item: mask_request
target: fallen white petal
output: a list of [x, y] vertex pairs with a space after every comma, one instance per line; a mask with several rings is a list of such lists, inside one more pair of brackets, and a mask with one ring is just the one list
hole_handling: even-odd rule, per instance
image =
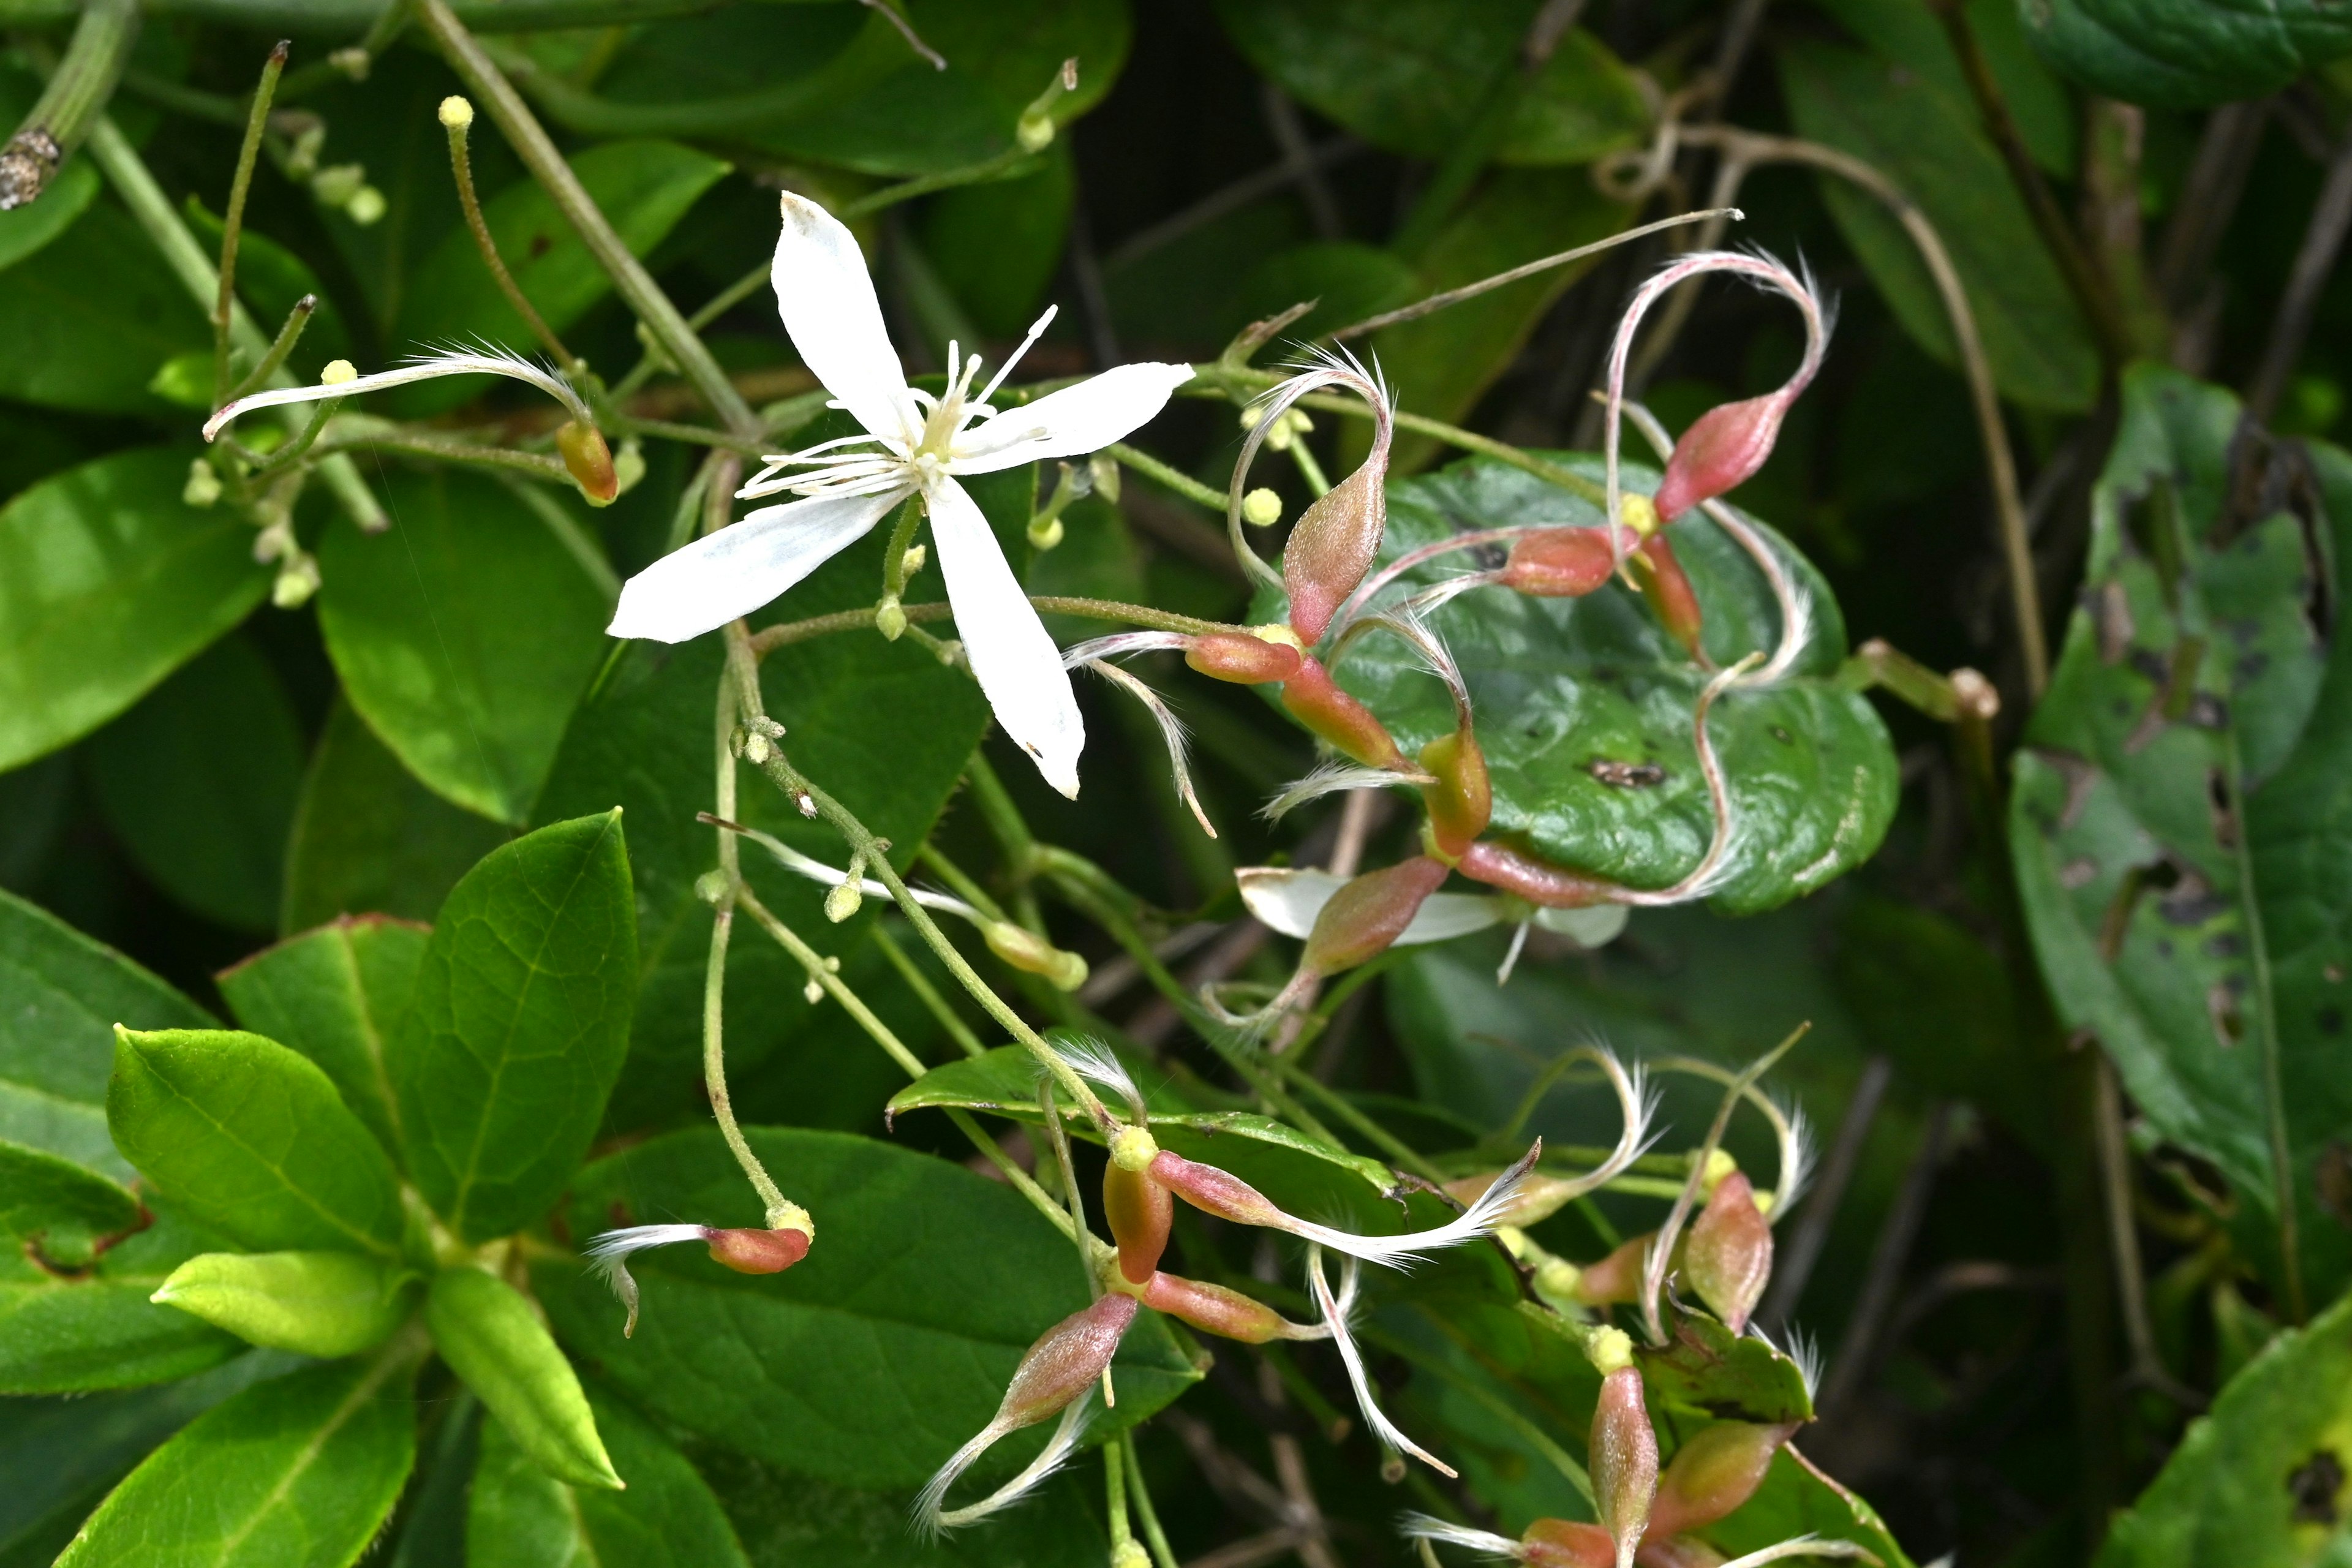
[[782, 226], [771, 271], [783, 324], [804, 364], [839, 402], [872, 433], [912, 443], [920, 427], [908, 427], [913, 407], [897, 353], [890, 342], [865, 258], [852, 232], [816, 203], [787, 191], [781, 197]]
[[1539, 908], [1534, 917], [1534, 923], [1549, 932], [1567, 937], [1585, 949], [1598, 948], [1615, 939], [1623, 930], [1630, 912], [1626, 905], [1606, 904], [1579, 909]]
[[1032, 460], [1089, 454], [1118, 441], [1160, 413], [1176, 388], [1193, 375], [1190, 365], [1141, 362], [1121, 366], [966, 427], [956, 438], [948, 469], [956, 474], [993, 472]]
[[[1253, 867], [1236, 869], [1235, 875], [1244, 902], [1255, 918], [1280, 934], [1304, 940], [1311, 931], [1318, 914], [1348, 879], [1318, 868]], [[1495, 925], [1502, 919], [1500, 900], [1486, 895], [1438, 892], [1428, 897], [1395, 944], [1402, 945], [1445, 941]]]
[[815, 498], [762, 509], [654, 563], [625, 583], [607, 635], [673, 642], [686, 641], [759, 608], [803, 580], [820, 564], [866, 532], [908, 493], [902, 489], [873, 495]]
[[1060, 654], [1006, 561], [984, 516], [961, 486], [947, 479], [926, 491], [932, 535], [966, 657], [1003, 731], [1031, 756], [1050, 785], [1072, 799], [1078, 792], [1077, 763], [1085, 740], [1082, 718]]

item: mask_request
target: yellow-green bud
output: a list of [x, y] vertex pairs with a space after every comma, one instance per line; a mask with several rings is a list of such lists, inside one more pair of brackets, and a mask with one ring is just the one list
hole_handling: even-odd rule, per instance
[[875, 615], [875, 626], [887, 641], [896, 641], [904, 634], [908, 626], [908, 618], [898, 595], [886, 595], [878, 603]]
[[1591, 1363], [1604, 1377], [1633, 1364], [1632, 1340], [1624, 1331], [1612, 1327], [1603, 1327], [1594, 1331], [1586, 1341], [1587, 1356]]
[[222, 493], [222, 486], [216, 472], [206, 459], [200, 458], [192, 460], [182, 498], [185, 505], [199, 509], [209, 508], [217, 502]]
[[1700, 1191], [1703, 1195], [1711, 1195], [1716, 1187], [1727, 1177], [1738, 1169], [1737, 1161], [1726, 1151], [1718, 1147], [1710, 1152], [1700, 1183]]
[[772, 745], [763, 734], [754, 731], [744, 736], [741, 752], [744, 760], [755, 766], [763, 765], [772, 753]]
[[729, 880], [725, 872], [715, 868], [706, 872], [697, 879], [693, 889], [696, 897], [703, 902], [715, 905], [724, 898], [728, 890]]
[[356, 45], [332, 51], [328, 58], [328, 63], [354, 82], [364, 81], [368, 77], [372, 64], [372, 57], [366, 48]]
[[337, 359], [327, 363], [320, 374], [320, 385], [337, 385], [358, 380], [358, 373], [350, 361], [342, 359]]
[[1644, 538], [1654, 532], [1659, 526], [1659, 518], [1652, 497], [1626, 491], [1620, 497], [1620, 521]]
[[1015, 968], [1042, 976], [1064, 992], [1074, 992], [1085, 983], [1089, 968], [1081, 956], [1055, 947], [1041, 937], [1010, 921], [990, 921], [983, 929], [983, 939], [992, 952]]
[[639, 440], [633, 436], [625, 439], [620, 448], [612, 458], [616, 496], [626, 493], [645, 478], [647, 468]]
[[1041, 515], [1033, 518], [1027, 526], [1026, 534], [1031, 545], [1041, 552], [1054, 550], [1065, 538], [1065, 528], [1060, 517]]
[[1097, 453], [1088, 458], [1087, 471], [1094, 491], [1108, 502], [1115, 504], [1120, 500], [1121, 470], [1118, 460], [1106, 453]]
[[1132, 1536], [1114, 1545], [1110, 1559], [1110, 1568], [1150, 1568], [1150, 1558], [1144, 1547]]
[[331, 166], [317, 173], [310, 180], [310, 188], [314, 197], [327, 206], [341, 208], [350, 202], [365, 183], [365, 168], [363, 164], [354, 163]]
[[387, 210], [387, 202], [383, 193], [372, 184], [362, 184], [343, 205], [344, 216], [358, 226], [369, 226], [381, 220]]
[[1057, 132], [1050, 114], [1031, 110], [1021, 117], [1016, 127], [1016, 141], [1024, 153], [1034, 153], [1042, 151], [1052, 143]]
[[1120, 1169], [1139, 1174], [1146, 1170], [1160, 1151], [1149, 1128], [1139, 1125], [1129, 1125], [1121, 1128], [1112, 1136], [1109, 1146], [1110, 1158]]
[[313, 121], [297, 132], [290, 146], [287, 161], [286, 171], [289, 176], [298, 179], [306, 177], [315, 169], [326, 135], [326, 127], [323, 122]]
[[928, 560], [928, 546], [919, 543], [908, 547], [903, 553], [901, 563], [901, 579], [910, 579], [922, 571]]
[[1251, 489], [1243, 499], [1241, 514], [1244, 521], [1258, 527], [1269, 526], [1279, 521], [1282, 511], [1280, 498], [1273, 489], [1265, 488]]
[[445, 98], [438, 106], [437, 116], [444, 127], [455, 130], [461, 130], [470, 127], [475, 116], [475, 110], [469, 100], [461, 95], [451, 95]]
[[856, 880], [845, 879], [828, 891], [824, 903], [824, 910], [828, 920], [834, 923], [843, 923], [856, 913], [862, 903], [862, 892]]
[[824, 988], [817, 979], [812, 977], [804, 985], [803, 993], [805, 1001], [812, 1005], [821, 1003], [824, 995]]
[[271, 597], [274, 607], [289, 610], [299, 607], [315, 594], [320, 584], [320, 572], [315, 560], [305, 553], [297, 553], [285, 563], [272, 586]]

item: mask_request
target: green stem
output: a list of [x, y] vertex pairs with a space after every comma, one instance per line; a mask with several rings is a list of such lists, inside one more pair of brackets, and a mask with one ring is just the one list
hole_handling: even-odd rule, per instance
[[1122, 442], [1116, 442], [1103, 449], [1107, 454], [1159, 485], [1199, 504], [1221, 516], [1225, 512], [1227, 498], [1216, 490], [1148, 453]]
[[502, 470], [571, 489], [577, 488], [571, 475], [559, 459], [550, 456], [466, 442], [445, 440], [419, 434], [384, 433], [360, 433], [322, 442], [319, 449], [322, 455], [337, 455], [365, 451], [403, 456]]
[[[1031, 595], [1030, 603], [1041, 612], [1125, 623], [1194, 636], [1244, 632], [1244, 628], [1118, 602], [1082, 597]], [[865, 607], [765, 627], [751, 636], [750, 643], [754, 658], [763, 657], [776, 647], [840, 632], [869, 628], [875, 624], [876, 608]], [[942, 602], [901, 605], [910, 624], [950, 619], [952, 605]]]
[[503, 296], [568, 376], [579, 379], [584, 366], [556, 334], [520, 287], [504, 262], [480, 207], [471, 168], [468, 141], [471, 114], [468, 105], [467, 114], [454, 122], [444, 120], [454, 182], [464, 218], [485, 265]]
[[1393, 1161], [1434, 1184], [1443, 1185], [1446, 1178], [1430, 1160], [1383, 1127], [1343, 1096], [1317, 1079], [1296, 1061], [1294, 1052], [1268, 1056], [1278, 1074], [1305, 1090]]
[[225, 215], [219, 265], [219, 279], [213, 316], [215, 337], [215, 371], [214, 406], [216, 410], [228, 401], [230, 365], [230, 326], [235, 279], [244, 212], [271, 100], [287, 59], [290, 43], [281, 39], [268, 57], [250, 106]]
[[726, 1079], [723, 1047], [723, 1006], [726, 962], [734, 911], [724, 904], [716, 911], [707, 962], [703, 1005], [705, 1083], [714, 1117], [728, 1145], [746, 1176], [761, 1197], [771, 1227], [791, 1208], [789, 1204], [756, 1154], [752, 1152], [734, 1116]]
[[886, 958], [967, 1058], [977, 1058], [985, 1055], [987, 1047], [955, 1012], [915, 962], [883, 926], [877, 923], [869, 939], [880, 948]]
[[340, 408], [343, 400], [340, 398], [325, 398], [313, 405], [306, 423], [291, 441], [272, 454], [264, 466], [249, 476], [249, 481], [256, 486], [265, 485], [292, 469], [316, 442], [323, 427]]
[[920, 859], [946, 881], [953, 892], [992, 921], [1003, 921], [1006, 914], [989, 893], [932, 843], [927, 840], [917, 851]]
[[1107, 1495], [1107, 1513], [1113, 1563], [1117, 1563], [1120, 1548], [1127, 1546], [1133, 1538], [1123, 1472], [1124, 1447], [1115, 1441], [1104, 1445]]
[[1003, 854], [1016, 881], [1026, 881], [1034, 873], [1037, 844], [1002, 779], [982, 753], [976, 751], [967, 764], [966, 776], [974, 802]]
[[[2290, 1322], [2301, 1324], [2308, 1316], [2301, 1264], [2297, 1193], [2280, 1058], [2281, 1053], [2273, 987], [2261, 903], [2257, 896], [2250, 843], [2242, 825], [2234, 845], [2252, 981], [2252, 1001], [2260, 1039], [2267, 1141], [2273, 1171], [2273, 1201], [2277, 1207], [2286, 1315]], [[2226, 729], [2226, 761], [2232, 806], [2241, 826], [2246, 819], [2242, 766], [2235, 726]]]
[[316, 295], [306, 294], [290, 309], [287, 320], [261, 359], [236, 385], [228, 389], [222, 403], [233, 402], [261, 387], [276, 375], [299, 340], [317, 308]]
[[1171, 1549], [1143, 1478], [1136, 1447], [1134, 1433], [1131, 1429], [1120, 1435], [1117, 1441], [1123, 1453], [1130, 1496], [1142, 1528], [1143, 1537], [1150, 1552], [1155, 1568], [1179, 1568], [1178, 1561]]
[[907, 579], [905, 559], [913, 542], [913, 538], [923, 513], [919, 496], [911, 497], [899, 508], [886, 548], [884, 589], [885, 596], [897, 600], [903, 593]]
[[136, 0], [88, 0], [74, 35], [33, 108], [0, 153], [0, 212], [37, 200], [63, 163], [93, 131], [114, 91], [138, 31], [141, 14]]

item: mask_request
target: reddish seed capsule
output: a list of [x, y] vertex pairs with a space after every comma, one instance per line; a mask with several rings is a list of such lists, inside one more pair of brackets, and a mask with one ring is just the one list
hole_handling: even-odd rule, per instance
[[1772, 394], [1714, 407], [1685, 430], [1671, 455], [1654, 502], [1661, 521], [1670, 521], [1686, 510], [1727, 492], [1754, 475], [1769, 457], [1790, 401], [1781, 395]]
[[1135, 1298], [1112, 1292], [1049, 1329], [1026, 1352], [1013, 1375], [993, 1425], [1007, 1431], [1040, 1421], [1057, 1413], [1089, 1388], [1109, 1364], [1139, 1307]]
[[1440, 853], [1455, 859], [1485, 831], [1491, 818], [1491, 782], [1484, 756], [1474, 733], [1465, 729], [1429, 742], [1418, 754], [1419, 763], [1438, 782], [1422, 790], [1432, 836]]
[[1286, 680], [1298, 671], [1302, 657], [1298, 649], [1284, 643], [1246, 634], [1218, 633], [1198, 636], [1185, 647], [1185, 662], [1195, 671], [1229, 682], [1253, 684]]
[[1443, 883], [1449, 870], [1444, 862], [1423, 856], [1355, 877], [1339, 889], [1318, 913], [1306, 942], [1300, 967], [1322, 977], [1340, 973], [1386, 951], [1404, 931], [1429, 895]]
[[1271, 1308], [1238, 1291], [1217, 1285], [1163, 1273], [1154, 1273], [1141, 1296], [1143, 1304], [1177, 1318], [1203, 1331], [1248, 1343], [1263, 1343], [1284, 1336], [1286, 1326], [1281, 1316]]
[[1150, 1177], [1174, 1194], [1203, 1211], [1247, 1226], [1269, 1226], [1286, 1218], [1281, 1210], [1249, 1184], [1220, 1169], [1190, 1161], [1165, 1149], [1155, 1156], [1147, 1170]]
[[1610, 902], [1623, 889], [1612, 882], [1554, 865], [1490, 839], [1481, 839], [1466, 847], [1458, 858], [1455, 868], [1476, 880], [1503, 889], [1541, 907], [1584, 908]]
[[1595, 1524], [1553, 1519], [1538, 1519], [1522, 1534], [1517, 1558], [1531, 1568], [1613, 1568], [1618, 1554], [1608, 1531]]
[[1172, 1197], [1169, 1191], [1144, 1173], [1128, 1171], [1113, 1161], [1106, 1165], [1103, 1193], [1104, 1208], [1108, 1226], [1118, 1247], [1120, 1272], [1130, 1283], [1140, 1285], [1152, 1279], [1165, 1248], [1172, 1219]]
[[736, 1271], [749, 1275], [777, 1274], [805, 1258], [813, 1239], [808, 1232], [797, 1228], [768, 1229], [738, 1228], [711, 1230], [706, 1237], [711, 1258]]
[[1690, 1230], [1683, 1268], [1696, 1293], [1735, 1333], [1742, 1332], [1768, 1282], [1774, 1253], [1771, 1228], [1754, 1201], [1752, 1187], [1745, 1174], [1735, 1171], [1721, 1181]]
[[1655, 1434], [1647, 1417], [1640, 1370], [1627, 1365], [1605, 1375], [1591, 1429], [1588, 1458], [1596, 1511], [1615, 1545], [1616, 1568], [1628, 1568], [1650, 1521], [1653, 1500], [1659, 1486], [1659, 1462]]
[[1297, 671], [1285, 680], [1280, 696], [1285, 707], [1311, 731], [1353, 760], [1367, 766], [1402, 769], [1405, 759], [1394, 740], [1370, 710], [1338, 686], [1323, 665], [1312, 657], [1302, 657]]
[[1600, 1306], [1631, 1303], [1639, 1300], [1642, 1290], [1647, 1248], [1655, 1233], [1649, 1233], [1629, 1239], [1600, 1261], [1580, 1270], [1576, 1286], [1576, 1299], [1588, 1305]]
[[1663, 532], [1656, 532], [1644, 539], [1635, 552], [1636, 573], [1644, 598], [1665, 629], [1696, 658], [1702, 652], [1703, 615], [1695, 591]]
[[1594, 592], [1610, 580], [1616, 567], [1609, 537], [1604, 529], [1564, 527], [1527, 534], [1514, 542], [1502, 574], [1502, 583], [1521, 593], [1538, 596], [1582, 596]]
[[1661, 1539], [1719, 1521], [1746, 1502], [1762, 1483], [1775, 1453], [1795, 1429], [1794, 1425], [1762, 1425], [1727, 1421], [1705, 1428], [1683, 1446], [1660, 1479], [1650, 1519], [1650, 1532]]
[[601, 433], [593, 426], [574, 420], [567, 423], [557, 431], [556, 442], [563, 465], [588, 500], [599, 506], [610, 503], [618, 494], [618, 481], [611, 454]]
[[1375, 449], [1361, 467], [1309, 506], [1292, 531], [1284, 552], [1283, 576], [1290, 599], [1290, 625], [1309, 647], [1322, 637], [1338, 607], [1360, 583], [1378, 552], [1385, 523], [1384, 479], [1387, 462], [1386, 421], [1381, 422]]

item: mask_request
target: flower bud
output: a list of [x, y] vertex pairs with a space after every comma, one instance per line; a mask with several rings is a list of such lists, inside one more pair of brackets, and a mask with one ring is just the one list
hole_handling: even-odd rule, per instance
[[577, 420], [568, 422], [556, 432], [556, 444], [564, 467], [591, 505], [601, 507], [614, 501], [619, 491], [617, 474], [604, 438], [594, 426]]
[[1455, 868], [1468, 876], [1546, 908], [1586, 908], [1612, 902], [1622, 888], [1608, 880], [1557, 866], [1490, 839], [1481, 839], [1467, 846], [1458, 858]]
[[639, 439], [634, 436], [625, 438], [614, 458], [616, 495], [625, 494], [645, 479], [647, 469]]
[[1650, 1527], [1660, 1538], [1702, 1528], [1721, 1520], [1746, 1502], [1760, 1486], [1780, 1445], [1795, 1431], [1794, 1424], [1764, 1426], [1727, 1420], [1706, 1428], [1684, 1444], [1660, 1479]]
[[1491, 816], [1491, 783], [1484, 757], [1474, 732], [1465, 726], [1452, 735], [1443, 736], [1424, 746], [1418, 754], [1419, 763], [1438, 781], [1422, 791], [1432, 835], [1439, 853], [1454, 860], [1486, 830]]
[[1730, 490], [1754, 475], [1769, 457], [1790, 400], [1782, 394], [1776, 393], [1720, 405], [1708, 411], [1684, 432], [1669, 458], [1654, 503], [1662, 521], [1670, 521], [1692, 508]]
[[1289, 1326], [1276, 1310], [1241, 1292], [1219, 1285], [1157, 1272], [1152, 1275], [1140, 1296], [1143, 1304], [1179, 1319], [1193, 1327], [1222, 1337], [1255, 1344], [1284, 1337]]
[[1081, 956], [1055, 947], [1043, 938], [1010, 921], [989, 921], [982, 929], [983, 939], [992, 952], [1013, 967], [1043, 976], [1061, 991], [1073, 992], [1084, 984], [1089, 968]]
[[824, 911], [828, 921], [837, 924], [847, 921], [856, 913], [862, 903], [862, 892], [855, 879], [845, 879], [828, 891], [824, 901]]
[[1248, 491], [1242, 500], [1241, 516], [1245, 522], [1257, 527], [1267, 527], [1279, 521], [1282, 511], [1280, 498], [1272, 489], [1261, 487]]
[[992, 1425], [1008, 1431], [1034, 1424], [1057, 1413], [1085, 1393], [1108, 1366], [1139, 1307], [1135, 1297], [1111, 1292], [1049, 1329], [1021, 1359]]
[[364, 164], [354, 163], [331, 166], [319, 171], [310, 181], [310, 189], [315, 198], [327, 206], [340, 208], [350, 202], [365, 183]]
[[351, 362], [344, 359], [337, 359], [329, 362], [321, 370], [320, 385], [335, 385], [357, 380], [358, 373]]
[[371, 184], [362, 184], [343, 205], [344, 216], [354, 224], [363, 227], [372, 226], [382, 219], [388, 209], [388, 202], [380, 189]]
[[1040, 515], [1032, 518], [1026, 528], [1026, 537], [1032, 547], [1041, 552], [1050, 551], [1058, 546], [1065, 537], [1065, 526], [1059, 515]]
[[1695, 591], [1664, 533], [1654, 533], [1642, 542], [1632, 558], [1644, 598], [1665, 629], [1695, 658], [1701, 656], [1702, 612]]
[[224, 490], [216, 472], [206, 459], [199, 458], [192, 460], [187, 479], [184, 483], [182, 497], [184, 505], [196, 509], [209, 508], [217, 502]]
[[1594, 1524], [1554, 1519], [1538, 1519], [1529, 1525], [1520, 1540], [1517, 1559], [1531, 1568], [1612, 1568], [1617, 1559], [1615, 1544], [1605, 1529]]
[[1055, 139], [1057, 129], [1049, 114], [1034, 110], [1022, 115], [1016, 124], [1016, 140], [1023, 153], [1035, 153], [1049, 146]]
[[1337, 974], [1363, 963], [1387, 950], [1404, 931], [1427, 898], [1444, 881], [1449, 870], [1444, 862], [1423, 856], [1357, 876], [1342, 886], [1320, 910], [1307, 940], [1300, 967], [1323, 977]]
[[[1531, 1171], [1522, 1177], [1507, 1204], [1496, 1215], [1496, 1225], [1525, 1228], [1538, 1224], [1550, 1217], [1578, 1194], [1580, 1188], [1577, 1183]], [[1488, 1172], [1445, 1182], [1444, 1192], [1466, 1207], [1484, 1194], [1502, 1173]]]
[[806, 1258], [813, 1242], [813, 1235], [805, 1229], [789, 1226], [776, 1229], [737, 1228], [710, 1230], [707, 1237], [709, 1254], [714, 1260], [737, 1272], [751, 1275], [768, 1275], [781, 1272]]
[[1098, 452], [1088, 458], [1087, 471], [1093, 491], [1115, 506], [1119, 501], [1121, 493], [1121, 470], [1117, 458], [1107, 453]]
[[1119, 1542], [1113, 1547], [1110, 1557], [1109, 1568], [1152, 1568], [1150, 1554], [1140, 1542], [1131, 1536]]
[[1615, 1544], [1615, 1568], [1630, 1568], [1649, 1521], [1659, 1481], [1659, 1459], [1655, 1435], [1646, 1414], [1640, 1369], [1627, 1364], [1604, 1376], [1591, 1429], [1588, 1462], [1596, 1513]]
[[297, 179], [306, 178], [314, 170], [327, 133], [327, 128], [323, 121], [314, 120], [298, 130], [290, 143], [285, 167], [289, 176]]
[[1682, 1268], [1695, 1290], [1735, 1334], [1742, 1332], [1769, 1280], [1773, 1255], [1772, 1229], [1756, 1204], [1749, 1178], [1736, 1170], [1717, 1185], [1713, 1194], [1691, 1227]]
[[1103, 1206], [1108, 1226], [1118, 1246], [1120, 1272], [1130, 1284], [1143, 1285], [1152, 1280], [1165, 1248], [1172, 1220], [1172, 1197], [1169, 1191], [1142, 1172], [1129, 1170], [1115, 1159], [1106, 1164], [1103, 1190]]
[[1639, 1299], [1642, 1289], [1647, 1249], [1655, 1233], [1645, 1233], [1627, 1240], [1597, 1263], [1582, 1268], [1576, 1284], [1576, 1300], [1589, 1307], [1632, 1303]]
[[437, 119], [446, 129], [459, 130], [469, 128], [475, 117], [475, 109], [468, 100], [461, 95], [450, 95], [442, 100], [437, 109]]
[[1402, 768], [1405, 761], [1393, 738], [1368, 708], [1339, 687], [1321, 662], [1309, 656], [1302, 658], [1298, 670], [1284, 681], [1280, 697], [1285, 707], [1310, 731], [1350, 758], [1368, 766]]
[[902, 555], [900, 568], [902, 580], [911, 579], [922, 571], [928, 560], [928, 548], [926, 544], [918, 543], [908, 548]]
[[1360, 467], [1308, 506], [1290, 533], [1284, 551], [1282, 573], [1290, 599], [1290, 625], [1310, 645], [1321, 637], [1340, 604], [1358, 587], [1375, 557], [1384, 531], [1386, 453], [1379, 450]]
[[1216, 1167], [1202, 1164], [1164, 1150], [1155, 1156], [1148, 1171], [1151, 1180], [1203, 1211], [1239, 1224], [1254, 1226], [1276, 1226], [1289, 1217], [1249, 1184]]
[[320, 586], [321, 579], [317, 561], [306, 552], [296, 552], [285, 562], [272, 585], [271, 598], [274, 607], [289, 610], [296, 608], [308, 601]]
[[908, 623], [900, 598], [895, 595], [885, 595], [877, 604], [875, 614], [875, 626], [887, 641], [896, 641], [903, 635]]
[[369, 77], [373, 58], [365, 47], [351, 46], [331, 52], [327, 58], [327, 63], [353, 82], [363, 82]]
[[824, 988], [820, 981], [812, 976], [805, 984], [803, 989], [803, 999], [810, 1005], [819, 1005], [824, 998]]
[[1244, 685], [1286, 680], [1299, 670], [1302, 656], [1296, 647], [1248, 634], [1215, 633], [1194, 637], [1185, 648], [1184, 660], [1193, 670], [1216, 679]]
[[1502, 584], [1518, 592], [1538, 597], [1583, 596], [1595, 591], [1610, 580], [1616, 567], [1608, 531], [1599, 528], [1564, 527], [1526, 534], [1514, 542], [1501, 577]]

